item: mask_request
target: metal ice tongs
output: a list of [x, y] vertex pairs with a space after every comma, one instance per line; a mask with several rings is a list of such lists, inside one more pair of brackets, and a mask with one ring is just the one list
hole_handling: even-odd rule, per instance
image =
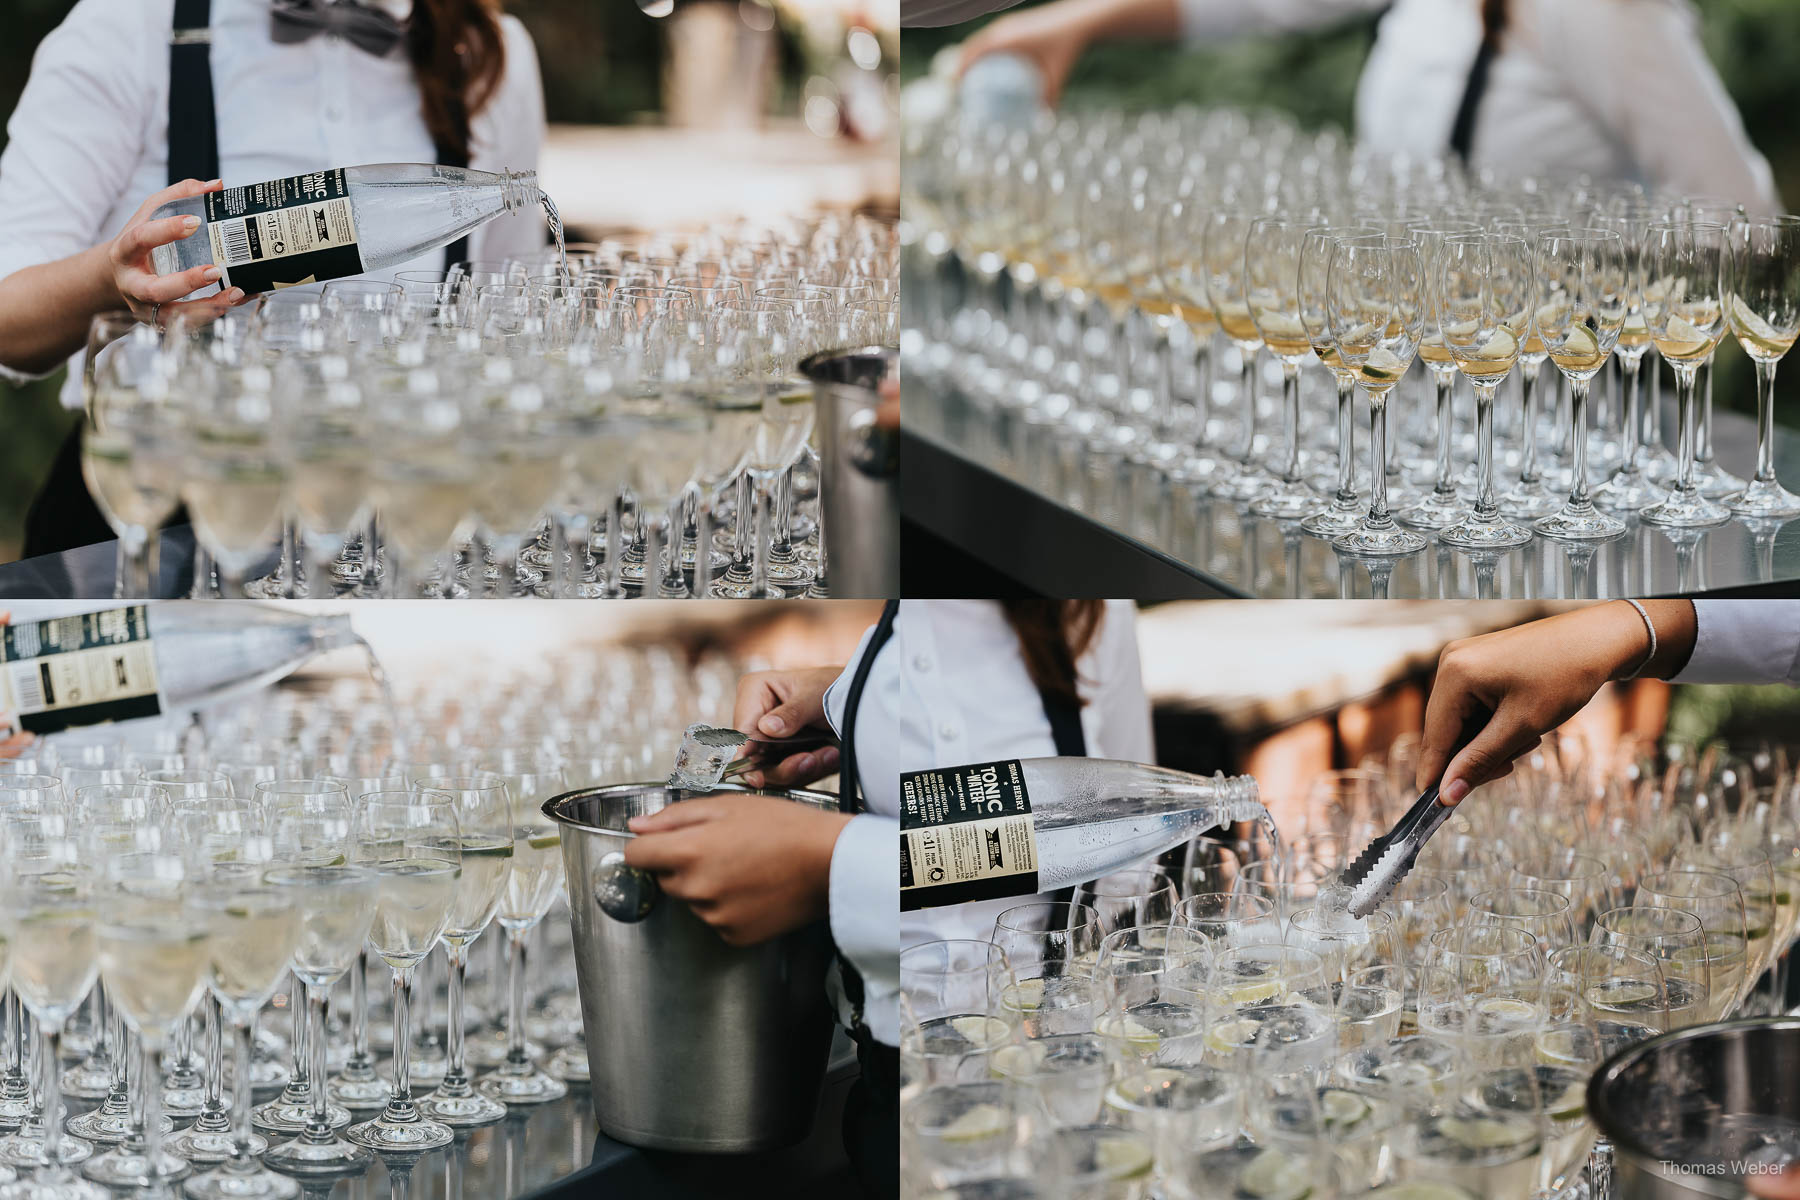
[[729, 745], [751, 747], [750, 752], [729, 762], [721, 773], [721, 779], [732, 778], [756, 767], [777, 752], [783, 754], [826, 746], [838, 746], [839, 739], [822, 731], [813, 731], [789, 738], [778, 739], [751, 735], [727, 727], [709, 727], [694, 731], [693, 737], [704, 745], [722, 747]]
[[1386, 835], [1375, 838], [1357, 859], [1340, 872], [1340, 882], [1353, 891], [1348, 911], [1358, 918], [1366, 917], [1387, 899], [1401, 880], [1410, 872], [1423, 845], [1454, 812], [1454, 806], [1440, 804], [1438, 785], [1428, 788]]

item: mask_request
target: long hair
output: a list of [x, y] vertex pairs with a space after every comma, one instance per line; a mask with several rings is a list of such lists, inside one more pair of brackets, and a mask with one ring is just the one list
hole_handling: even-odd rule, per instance
[[505, 70], [504, 42], [498, 14], [499, 0], [415, 0], [408, 26], [407, 48], [421, 94], [422, 115], [435, 145], [451, 166], [469, 164], [472, 119], [494, 97]]
[[1077, 663], [1097, 635], [1104, 612], [1103, 601], [1096, 599], [1057, 600], [1051, 599], [1014, 599], [997, 601], [1019, 639], [1022, 656], [1031, 680], [1043, 692], [1080, 702]]
[[1482, 0], [1481, 6], [1484, 40], [1495, 45], [1506, 29], [1508, 17], [1508, 0]]

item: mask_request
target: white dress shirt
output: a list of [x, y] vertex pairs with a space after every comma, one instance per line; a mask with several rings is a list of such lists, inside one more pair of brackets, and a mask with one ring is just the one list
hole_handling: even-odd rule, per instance
[[[26, 86], [7, 126], [9, 138], [0, 165], [0, 278], [23, 268], [64, 258], [115, 237], [146, 198], [167, 186], [167, 118], [172, 0], [79, 0], [64, 22], [38, 46]], [[380, 59], [326, 33], [292, 45], [272, 41], [268, 0], [212, 0], [210, 56], [221, 176], [228, 188], [328, 168], [385, 162], [435, 162], [436, 152], [422, 116], [414, 70], [402, 47]], [[506, 64], [499, 90], [472, 122], [471, 167], [484, 170], [536, 170], [544, 129], [542, 86], [534, 46], [522, 23], [502, 16]], [[498, 260], [540, 249], [547, 238], [541, 212], [511, 213], [485, 225], [471, 236], [470, 259]], [[441, 270], [442, 251], [370, 275], [387, 279], [400, 270]], [[70, 409], [82, 406], [77, 353], [61, 398]], [[382, 5], [402, 17], [411, 10], [411, 0], [388, 0]], [[17, 382], [29, 377], [0, 365], [0, 374]]]
[[1800, 684], [1800, 600], [1754, 599], [1693, 600], [1697, 623], [1695, 648], [1682, 670], [1669, 681], [1675, 683], [1777, 683]]
[[[898, 1037], [898, 948], [940, 938], [989, 938], [996, 914], [1033, 898], [1025, 896], [899, 914], [899, 777], [903, 772], [999, 759], [1055, 755], [1055, 746], [1041, 698], [1024, 665], [1016, 635], [997, 603], [981, 600], [906, 600], [899, 608], [892, 638], [876, 658], [863, 693], [855, 747], [868, 812], [853, 818], [837, 843], [831, 869], [830, 911], [834, 938], [865, 979], [865, 1018], [879, 1039], [892, 1045]], [[1080, 716], [1089, 755], [1149, 762], [1153, 757], [1149, 709], [1138, 663], [1134, 603], [1111, 600], [1093, 643], [1077, 664], [1085, 703]], [[867, 633], [850, 666], [825, 695], [826, 714], [840, 732], [847, 681], [868, 643]]]

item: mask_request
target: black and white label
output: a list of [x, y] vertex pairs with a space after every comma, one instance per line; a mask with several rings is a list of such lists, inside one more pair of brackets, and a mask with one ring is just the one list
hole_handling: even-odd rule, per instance
[[1035, 831], [1021, 761], [1010, 760], [901, 774], [901, 908], [905, 911], [1036, 892], [1038, 876]]
[[0, 711], [15, 714], [22, 729], [36, 733], [50, 733], [72, 726], [158, 715], [161, 710], [146, 606], [141, 605], [0, 628]]
[[357, 274], [363, 270], [345, 172], [340, 168], [209, 193], [204, 197], [214, 262], [221, 269], [221, 289], [236, 286], [250, 294]]

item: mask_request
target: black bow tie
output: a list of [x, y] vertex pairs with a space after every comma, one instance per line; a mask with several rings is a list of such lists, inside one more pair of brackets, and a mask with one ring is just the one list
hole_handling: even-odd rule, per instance
[[378, 57], [386, 57], [405, 36], [405, 24], [384, 11], [346, 0], [272, 0], [272, 39], [278, 43], [289, 44], [303, 42], [321, 33], [332, 33], [349, 41], [361, 49]]

